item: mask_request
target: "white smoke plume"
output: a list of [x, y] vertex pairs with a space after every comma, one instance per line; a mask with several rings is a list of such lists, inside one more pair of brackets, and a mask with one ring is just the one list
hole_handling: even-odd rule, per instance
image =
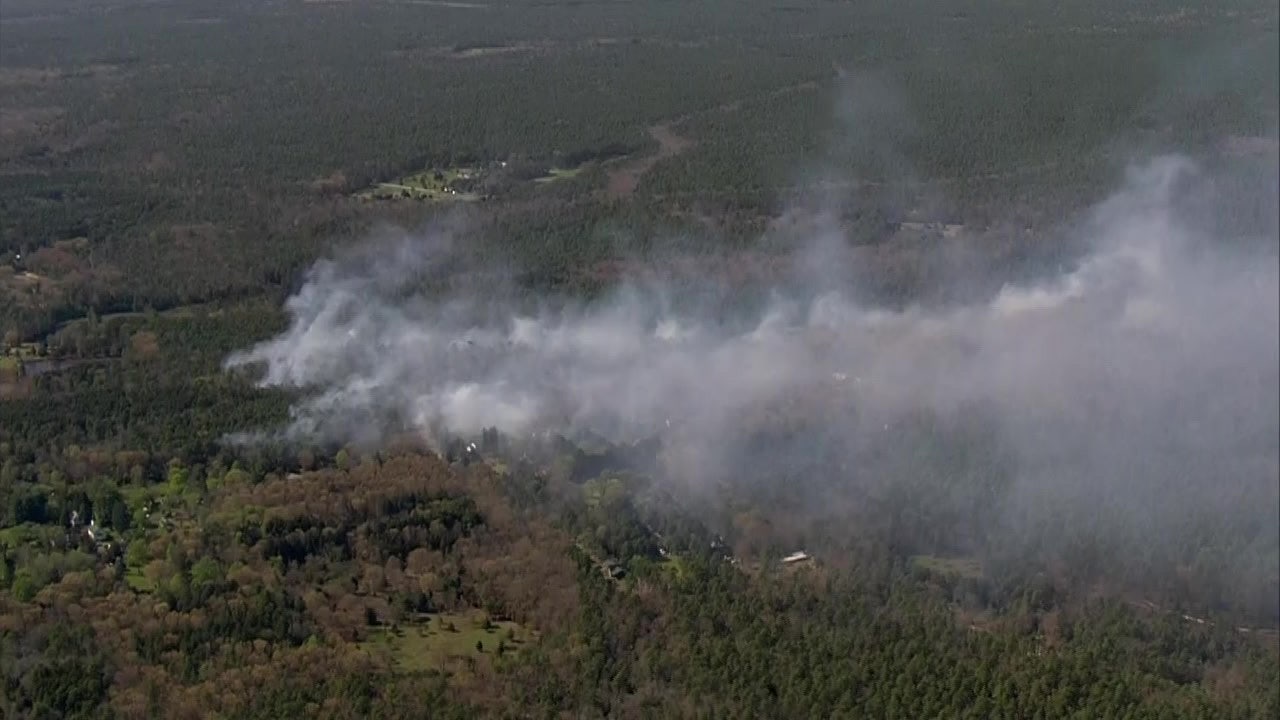
[[[747, 323], [725, 321], [665, 301], [662, 288], [628, 285], [603, 302], [519, 308], [501, 299], [506, 293], [475, 291], [432, 300], [413, 294], [417, 283], [449, 261], [452, 230], [384, 239], [357, 256], [318, 263], [287, 307], [293, 319], [286, 333], [229, 359], [228, 366], [263, 365], [262, 385], [305, 389], [288, 434], [298, 438], [353, 440], [378, 432], [389, 420], [469, 435], [491, 425], [514, 435], [538, 429], [589, 429], [624, 440], [657, 431], [671, 420], [702, 425], [728, 422], [741, 410], [818, 380], [845, 384], [864, 406], [891, 412], [918, 405], [944, 411], [974, 401], [997, 404], [1023, 430], [1074, 419], [1095, 424], [1121, 420], [1182, 423], [1189, 443], [1204, 430], [1189, 430], [1195, 424], [1274, 427], [1277, 362], [1277, 269], [1272, 257], [1237, 254], [1216, 247], [1176, 214], [1176, 186], [1197, 172], [1187, 159], [1161, 158], [1131, 172], [1124, 188], [1093, 211], [1085, 228], [1093, 250], [1066, 274], [1030, 285], [1009, 285], [986, 303], [958, 307], [893, 311], [858, 305], [839, 287], [775, 290], [776, 301]], [[1188, 403], [1172, 416], [1166, 409]]]
[[[413, 428], [429, 438], [477, 434], [490, 425], [518, 438], [538, 431], [586, 432], [626, 442], [661, 434], [667, 480], [706, 490], [738, 476], [773, 475], [773, 482], [795, 488], [795, 457], [819, 452], [827, 461], [809, 487], [815, 514], [836, 518], [848, 507], [847, 489], [885, 481], [863, 478], [880, 445], [893, 445], [899, 422], [921, 411], [961, 424], [975, 410], [995, 425], [1002, 449], [1015, 461], [1014, 492], [1001, 520], [1012, 531], [1102, 534], [1102, 518], [1116, 516], [1125, 535], [1117, 543], [1185, 545], [1176, 555], [1194, 558], [1203, 540], [1223, 527], [1238, 527], [1253, 559], [1276, 556], [1280, 516], [1280, 271], [1274, 225], [1245, 243], [1220, 236], [1218, 219], [1202, 216], [1212, 205], [1213, 179], [1188, 159], [1165, 156], [1131, 169], [1120, 189], [1072, 227], [1089, 251], [1064, 272], [1029, 283], [1011, 284], [980, 302], [890, 310], [857, 302], [830, 269], [848, 256], [838, 231], [828, 227], [795, 265], [799, 277], [776, 287], [761, 311], [743, 310], [734, 317], [679, 301], [662, 285], [631, 283], [601, 301], [516, 303], [504, 287], [470, 284], [440, 297], [418, 292], [426, 280], [447, 273], [456, 229], [383, 238], [349, 257], [318, 263], [288, 304], [289, 330], [227, 360], [230, 367], [259, 366], [262, 385], [300, 390], [286, 438], [301, 441], [376, 442], [388, 429]], [[822, 438], [772, 447], [751, 438], [777, 407]], [[1263, 578], [1262, 606], [1275, 579]]]

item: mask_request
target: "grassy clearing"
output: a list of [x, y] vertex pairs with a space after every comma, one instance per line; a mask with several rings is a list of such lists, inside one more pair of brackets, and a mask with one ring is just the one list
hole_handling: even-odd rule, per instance
[[419, 622], [405, 624], [395, 628], [379, 628], [371, 632], [368, 639], [361, 644], [365, 650], [377, 653], [388, 653], [397, 669], [403, 672], [421, 672], [440, 668], [451, 658], [475, 658], [495, 656], [501, 643], [504, 654], [518, 651], [523, 645], [534, 639], [534, 634], [519, 624], [510, 621], [490, 622], [488, 628], [482, 626], [484, 614], [478, 612], [468, 613], [444, 613], [426, 616]]
[[10, 352], [19, 358], [32, 359], [38, 358], [42, 356], [42, 350], [40, 344], [36, 343], [21, 343]]
[[670, 574], [675, 580], [682, 580], [690, 576], [690, 572], [687, 563], [680, 555], [668, 553], [657, 566], [662, 572]]
[[546, 175], [534, 179], [534, 183], [544, 184], [572, 179], [578, 177], [582, 172], [585, 166], [577, 166], [579, 167], [565, 169], [563, 168], [552, 168], [548, 170]]
[[947, 558], [925, 555], [920, 555], [912, 557], [912, 562], [918, 567], [939, 575], [969, 579], [977, 579], [983, 577], [983, 568], [977, 559], [965, 557]]
[[40, 344], [32, 343], [22, 343], [13, 347], [0, 350], [0, 370], [8, 369], [17, 370], [21, 360], [36, 360], [42, 357]]
[[139, 567], [129, 566], [126, 570], [124, 578], [126, 583], [130, 589], [136, 592], [147, 593], [151, 592], [155, 590], [155, 586], [143, 573], [142, 568]]
[[482, 197], [478, 191], [483, 174], [480, 169], [468, 167], [442, 169], [430, 169], [407, 175], [390, 182], [380, 183], [355, 195], [360, 198], [366, 200], [409, 199], [423, 201], [476, 201]]

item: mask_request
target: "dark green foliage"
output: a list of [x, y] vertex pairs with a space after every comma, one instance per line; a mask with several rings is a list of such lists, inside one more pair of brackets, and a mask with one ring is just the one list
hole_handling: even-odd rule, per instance
[[[224, 599], [209, 606], [206, 623], [202, 626], [185, 628], [176, 634], [163, 632], [140, 635], [135, 640], [135, 648], [140, 657], [149, 662], [157, 663], [165, 660], [165, 653], [176, 650], [181, 661], [181, 673], [189, 680], [195, 680], [202, 663], [210, 657], [219, 643], [226, 642], [261, 640], [287, 647], [298, 647], [311, 635], [311, 628], [300, 601], [293, 597], [258, 589], [234, 604]], [[181, 608], [190, 601], [191, 586], [184, 583], [180, 593], [167, 592], [165, 599], [174, 607]]]
[[[1223, 136], [1267, 136], [1275, 126], [1275, 9], [1255, 1], [1190, 10], [1170, 1], [954, 8], [920, 3], [804, 3], [785, 7], [763, 0], [739, 6], [642, 3], [586, 9], [577, 3], [504, 3], [501, 20], [462, 8], [399, 3], [299, 5], [280, 10], [242, 3], [216, 5], [191, 0], [154, 12], [84, 13], [11, 0], [4, 35], [7, 107], [13, 109], [11, 149], [0, 155], [0, 259], [50, 279], [31, 298], [0, 304], [0, 328], [34, 338], [70, 318], [242, 297], [289, 285], [316, 255], [367, 230], [373, 215], [415, 223], [441, 209], [367, 206], [347, 199], [357, 189], [425, 168], [508, 160], [510, 173], [491, 180], [503, 193], [474, 230], [476, 252], [516, 255], [537, 287], [563, 286], [611, 249], [600, 239], [624, 227], [644, 246], [662, 225], [690, 237], [689, 214], [714, 213], [730, 246], [757, 239], [765, 216], [805, 191], [814, 172], [845, 183], [858, 238], [866, 240], [916, 206], [983, 226], [1014, 214], [1041, 224], [1094, 198], [1123, 164], [1116, 146], [1209, 153]], [[657, 150], [649, 131], [660, 124], [690, 144], [643, 173], [631, 202], [596, 193], [614, 168]], [[530, 189], [522, 178], [592, 160], [584, 181]]]
[[1115, 603], [1091, 607], [1062, 633], [1069, 638], [1046, 647], [1044, 637], [998, 626], [977, 631], [957, 625], [949, 608], [891, 575], [867, 573], [822, 584], [785, 580], [755, 584], [723, 565], [690, 564], [690, 574], [672, 595], [674, 603], [658, 641], [655, 618], [625, 593], [616, 593], [589, 570], [583, 575], [583, 640], [591, 650], [570, 677], [577, 679], [561, 698], [593, 696], [606, 705], [634, 693], [660, 704], [675, 686], [691, 697], [698, 716], [843, 717], [913, 718], [924, 717], [1022, 718], [1127, 717], [1264, 717], [1276, 710], [1275, 698], [1256, 694], [1223, 707], [1196, 685], [1205, 667], [1241, 651], [1266, 668], [1265, 653], [1245, 649], [1227, 633], [1187, 633], [1185, 629], [1154, 639], [1178, 626], [1174, 621], [1145, 622]]
[[0, 658], [5, 659], [5, 698], [0, 707], [6, 706], [16, 713], [13, 717], [28, 717], [34, 720], [109, 718], [113, 714], [105, 702], [110, 684], [109, 669], [102, 655], [96, 648], [91, 627], [77, 625], [52, 624], [20, 634], [8, 633], [0, 634]]

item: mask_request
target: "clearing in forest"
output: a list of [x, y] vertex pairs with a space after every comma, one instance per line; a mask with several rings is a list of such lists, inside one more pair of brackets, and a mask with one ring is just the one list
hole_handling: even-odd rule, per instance
[[[608, 195], [615, 199], [629, 196], [634, 193], [642, 176], [659, 162], [684, 152], [694, 145], [694, 140], [676, 133], [673, 127], [698, 115], [716, 112], [734, 112], [740, 110], [746, 102], [752, 102], [753, 98], [737, 98], [708, 109], [683, 115], [649, 127], [648, 134], [660, 144], [657, 153], [633, 160], [611, 171], [608, 180]], [[817, 91], [819, 87], [817, 82], [810, 80], [788, 85], [769, 91], [757, 97], [771, 99], [793, 93]]]
[[608, 180], [608, 195], [613, 198], [621, 198], [629, 196], [634, 192], [642, 176], [658, 162], [674, 156], [692, 147], [693, 141], [674, 132], [669, 122], [652, 126], [648, 130], [649, 135], [660, 144], [656, 153], [626, 163], [610, 172]]
[[480, 612], [463, 613], [442, 613], [422, 616], [421, 621], [399, 625], [393, 628], [380, 627], [371, 631], [367, 640], [361, 643], [362, 648], [369, 652], [389, 654], [396, 668], [404, 672], [421, 672], [440, 669], [448, 660], [455, 658], [472, 658], [517, 652], [522, 646], [534, 639], [534, 633], [517, 623], [509, 621], [486, 621], [486, 616]]
[[917, 555], [911, 559], [915, 566], [941, 576], [968, 579], [978, 579], [983, 577], [983, 569], [981, 564], [977, 559], [968, 557], [955, 557], [951, 558], [927, 555]]
[[543, 184], [572, 179], [580, 175], [586, 165], [581, 165], [571, 168], [550, 168], [545, 175], [534, 179], [534, 183]]
[[429, 169], [407, 175], [390, 182], [379, 183], [355, 194], [361, 200], [377, 200], [410, 199], [422, 201], [476, 201], [484, 198], [480, 190], [484, 172], [475, 167], [457, 167], [441, 169]]

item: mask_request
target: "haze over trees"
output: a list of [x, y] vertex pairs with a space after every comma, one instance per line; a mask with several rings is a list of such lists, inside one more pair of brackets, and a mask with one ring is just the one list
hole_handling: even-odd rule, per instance
[[1277, 380], [1278, 11], [1272, 4], [1241, 0], [1194, 8], [1164, 0], [1071, 3], [935, 2], [281, 2], [6, 0], [0, 10], [0, 716], [19, 718], [176, 717], [471, 717], [1270, 718], [1280, 713], [1280, 413]]

